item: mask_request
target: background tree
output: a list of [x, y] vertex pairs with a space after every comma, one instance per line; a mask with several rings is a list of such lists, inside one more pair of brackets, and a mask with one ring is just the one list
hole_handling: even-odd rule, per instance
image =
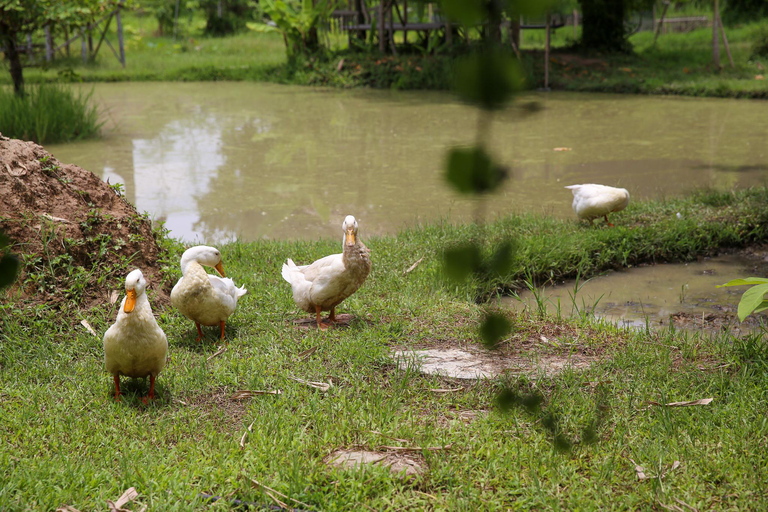
[[246, 22], [254, 18], [253, 14], [259, 12], [258, 2], [254, 0], [200, 0], [200, 6], [206, 14], [206, 21], [205, 34], [215, 36], [221, 36], [232, 34], [245, 28]]
[[48, 23], [66, 23], [77, 26], [85, 24], [92, 20], [94, 16], [112, 2], [108, 0], [0, 0], [0, 45], [4, 47], [15, 92], [18, 96], [24, 96], [23, 66], [19, 51], [20, 41], [28, 34], [42, 29]]
[[582, 13], [582, 32], [581, 45], [583, 49], [611, 52], [626, 52], [631, 50], [631, 46], [628, 41], [628, 34], [625, 28], [625, 20], [631, 13], [652, 8], [654, 0], [579, 0]]

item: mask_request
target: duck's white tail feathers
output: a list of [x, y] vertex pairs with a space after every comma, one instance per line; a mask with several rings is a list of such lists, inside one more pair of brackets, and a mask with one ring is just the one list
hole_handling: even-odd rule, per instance
[[239, 288], [235, 288], [236, 299], [237, 297], [238, 299], [246, 294], [247, 294], [247, 290], [244, 285]]
[[285, 262], [282, 266], [281, 274], [284, 280], [290, 283], [293, 283], [293, 274], [299, 270], [298, 268], [292, 260], [292, 259], [288, 258], [286, 264]]

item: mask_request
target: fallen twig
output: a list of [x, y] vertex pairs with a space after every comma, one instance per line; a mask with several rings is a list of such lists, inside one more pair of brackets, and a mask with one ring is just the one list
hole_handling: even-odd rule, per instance
[[636, 463], [633, 459], [629, 459], [630, 462], [634, 465], [634, 469], [636, 473], [636, 475], [639, 481], [642, 481], [648, 478], [645, 473], [645, 469], [641, 466]]
[[373, 434], [379, 435], [386, 438], [399, 442], [404, 443], [409, 443], [410, 441], [408, 440], [397, 438], [381, 433], [380, 431], [370, 430], [369, 432]]
[[449, 444], [444, 446], [428, 447], [410, 447], [386, 446], [382, 446], [378, 449], [385, 450], [401, 452], [410, 452], [433, 451], [446, 451], [451, 449], [453, 445]]
[[[305, 503], [290, 497], [275, 490], [263, 484], [252, 478], [251, 477], [251, 482], [256, 485], [263, 488], [265, 491], [269, 491], [282, 497], [295, 503], [305, 507], [309, 509], [313, 508], [311, 506]], [[271, 495], [269, 496], [278, 501], [275, 497]], [[288, 508], [286, 504], [286, 508]]]
[[421, 257], [407, 269], [402, 273], [405, 274], [403, 275], [408, 274], [417, 268], [419, 264], [423, 261], [424, 257]]
[[712, 402], [715, 398], [706, 398], [692, 401], [688, 401], [674, 402], [664, 404], [657, 402], [653, 401], [647, 402], [651, 405], [657, 406], [676, 407], [694, 406], [703, 405], [707, 405]]
[[280, 390], [238, 390], [230, 396], [230, 400], [243, 400], [254, 396], [261, 395], [279, 395], [283, 392]]
[[227, 347], [225, 346], [220, 346], [218, 350], [213, 354], [206, 359], [206, 361], [209, 361], [214, 358], [222, 354], [227, 351]]

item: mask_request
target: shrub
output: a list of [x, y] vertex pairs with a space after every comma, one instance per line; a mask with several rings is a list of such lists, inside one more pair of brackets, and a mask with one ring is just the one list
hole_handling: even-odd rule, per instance
[[768, 26], [764, 26], [755, 34], [755, 39], [753, 43], [752, 48], [751, 58], [768, 58]]
[[9, 137], [33, 141], [40, 144], [73, 141], [97, 136], [103, 123], [99, 121], [99, 111], [91, 102], [92, 91], [87, 93], [77, 92], [66, 86], [55, 84], [44, 84], [35, 86], [26, 86], [26, 94], [22, 97], [16, 96], [10, 88], [0, 88], [0, 132]]

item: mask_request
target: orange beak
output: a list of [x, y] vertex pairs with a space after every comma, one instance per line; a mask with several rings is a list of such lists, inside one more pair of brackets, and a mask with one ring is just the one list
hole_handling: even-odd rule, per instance
[[355, 237], [354, 228], [350, 227], [346, 229], [346, 232], [345, 243], [350, 246], [355, 244]]
[[221, 261], [220, 262], [216, 264], [214, 268], [216, 269], [219, 274], [223, 277], [226, 277], [224, 271], [223, 265]]
[[126, 298], [124, 306], [124, 312], [129, 313], [133, 311], [135, 307], [137, 298], [135, 290], [126, 290]]

